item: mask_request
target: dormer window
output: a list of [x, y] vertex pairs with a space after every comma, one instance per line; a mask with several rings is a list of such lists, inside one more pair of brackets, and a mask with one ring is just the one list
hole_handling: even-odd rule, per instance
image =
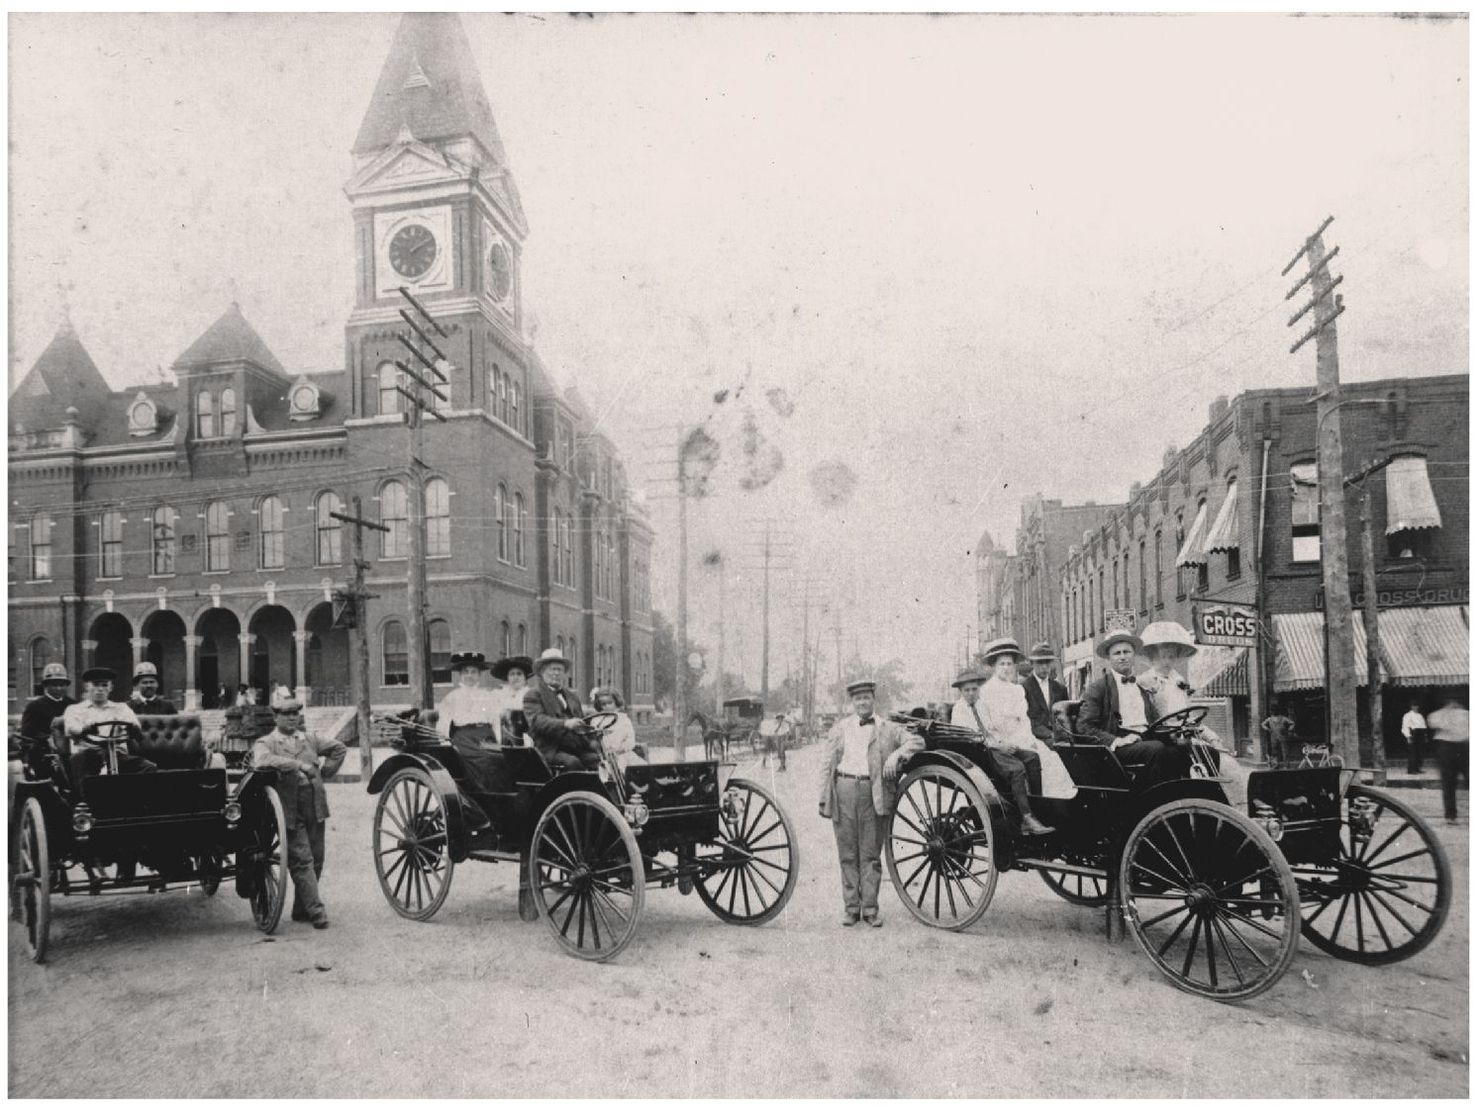
[[196, 436], [200, 439], [214, 438], [217, 434], [215, 409], [212, 394], [206, 390], [200, 390], [196, 396]]
[[290, 389], [288, 396], [290, 408], [289, 416], [290, 422], [303, 422], [319, 418], [322, 410], [320, 388], [302, 375]]
[[221, 418], [220, 431], [222, 436], [230, 436], [236, 433], [237, 419], [237, 407], [235, 390], [226, 387], [221, 394]]
[[150, 399], [144, 391], [140, 390], [128, 408], [128, 426], [130, 436], [136, 438], [152, 436], [157, 432], [159, 421], [159, 407]]

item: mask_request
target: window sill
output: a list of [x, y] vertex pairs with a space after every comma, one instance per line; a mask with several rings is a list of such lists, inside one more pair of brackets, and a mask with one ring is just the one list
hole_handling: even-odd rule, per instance
[[314, 569], [338, 569], [343, 567], [343, 561], [332, 562], [312, 565]]
[[172, 579], [177, 577], [178, 573], [174, 572], [165, 573], [161, 572], [151, 572], [151, 578], [166, 579]]
[[427, 560], [442, 559], [452, 559], [452, 554], [451, 553], [429, 554], [426, 558]]
[[262, 567], [255, 569], [256, 572], [261, 573], [273, 573], [286, 571], [285, 567], [280, 566], [278, 567], [272, 567], [268, 568]]
[[121, 575], [117, 576], [101, 576], [95, 577], [95, 582], [101, 583], [106, 582], [117, 582], [122, 581], [125, 577]]
[[32, 585], [49, 584], [54, 582], [53, 576], [40, 579], [34, 579], [25, 581], [28, 586]]

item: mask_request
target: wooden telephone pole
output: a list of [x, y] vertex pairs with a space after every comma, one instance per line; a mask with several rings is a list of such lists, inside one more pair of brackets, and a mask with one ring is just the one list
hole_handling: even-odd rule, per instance
[[1315, 323], [1289, 350], [1293, 354], [1311, 338], [1316, 345], [1318, 454], [1321, 560], [1323, 569], [1328, 727], [1328, 743], [1348, 767], [1359, 766], [1353, 639], [1344, 495], [1343, 454], [1340, 414], [1340, 384], [1335, 321], [1344, 310], [1343, 298], [1334, 294], [1343, 276], [1331, 280], [1328, 265], [1339, 249], [1325, 251], [1322, 235], [1334, 219], [1330, 216], [1306, 241], [1282, 272], [1285, 277], [1306, 255], [1310, 270], [1286, 292], [1289, 300], [1308, 284], [1313, 293], [1308, 302], [1287, 321], [1292, 327], [1311, 309]]
[[352, 514], [348, 516], [337, 511], [331, 511], [331, 518], [353, 525], [352, 544], [353, 575], [350, 589], [335, 593], [335, 599], [348, 606], [352, 623], [350, 627], [352, 650], [352, 689], [356, 702], [356, 722], [363, 783], [369, 784], [372, 774], [369, 650], [366, 635], [366, 611], [363, 603], [376, 596], [366, 591], [365, 574], [370, 566], [364, 557], [364, 530], [368, 528], [380, 532], [389, 532], [389, 527], [381, 523], [365, 520], [362, 516], [361, 497], [352, 498]]
[[688, 436], [682, 426], [678, 454], [678, 536], [679, 540], [678, 599], [676, 618], [675, 678], [672, 719], [675, 759], [684, 762], [686, 754], [686, 725], [689, 713], [687, 632], [688, 616], [688, 551], [687, 518], [688, 483], [686, 473], [686, 459]]

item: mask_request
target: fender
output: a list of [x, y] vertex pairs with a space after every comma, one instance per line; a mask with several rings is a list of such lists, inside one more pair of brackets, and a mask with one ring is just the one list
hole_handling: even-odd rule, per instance
[[1126, 837], [1143, 817], [1161, 805], [1177, 800], [1192, 798], [1229, 805], [1223, 784], [1213, 779], [1200, 779], [1187, 777], [1159, 783], [1143, 791], [1127, 803], [1121, 823], [1121, 836]]
[[957, 772], [970, 782], [983, 798], [989, 809], [994, 861], [1000, 871], [1008, 869], [1012, 862], [1013, 847], [1016, 830], [1011, 827], [1010, 819], [1002, 799], [989, 778], [972, 760], [957, 752], [943, 749], [927, 749], [910, 756], [902, 766], [903, 775], [928, 765], [939, 765]]
[[455, 863], [464, 861], [468, 850], [461, 792], [451, 774], [436, 759], [411, 752], [403, 752], [391, 756], [377, 768], [367, 788], [368, 794], [379, 794], [397, 772], [410, 768], [419, 769], [425, 774], [440, 797], [448, 823], [450, 856]]
[[50, 780], [21, 779], [14, 787], [10, 818], [13, 836], [19, 825], [20, 814], [27, 799], [34, 798], [41, 808], [48, 845], [53, 863], [65, 854], [72, 841], [72, 809]]

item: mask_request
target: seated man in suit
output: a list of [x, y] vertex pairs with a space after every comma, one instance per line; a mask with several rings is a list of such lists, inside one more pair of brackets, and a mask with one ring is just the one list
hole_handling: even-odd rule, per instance
[[565, 683], [572, 664], [560, 649], [548, 648], [535, 663], [536, 682], [527, 688], [523, 702], [530, 734], [537, 748], [553, 769], [597, 769], [602, 758], [584, 732], [586, 728], [582, 701]]
[[1140, 646], [1139, 639], [1128, 630], [1111, 630], [1103, 639], [1095, 651], [1112, 666], [1089, 681], [1083, 694], [1077, 720], [1077, 735], [1111, 746], [1119, 761], [1143, 766], [1143, 775], [1139, 785], [1144, 786], [1189, 775], [1188, 753], [1177, 746], [1147, 739], [1141, 734], [1158, 719], [1151, 697], [1138, 685], [1133, 672], [1134, 658]]
[[1041, 640], [1032, 647], [1029, 656], [1032, 672], [1023, 682], [1032, 734], [1043, 743], [1050, 745], [1054, 738], [1052, 713], [1054, 704], [1069, 699], [1065, 684], [1051, 676], [1057, 659], [1049, 643]]

